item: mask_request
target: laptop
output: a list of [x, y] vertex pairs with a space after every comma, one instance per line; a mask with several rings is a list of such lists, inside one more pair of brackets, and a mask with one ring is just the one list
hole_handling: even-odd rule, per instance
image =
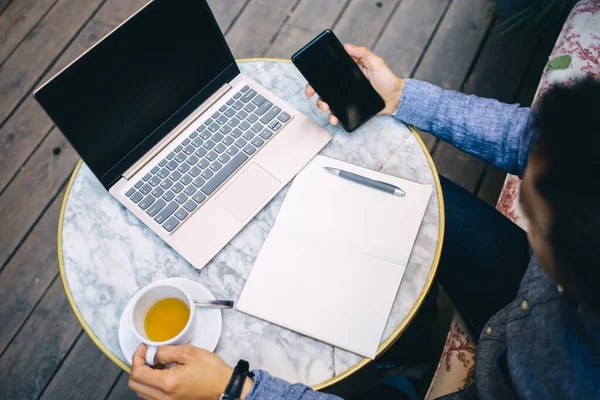
[[108, 192], [195, 267], [201, 269], [332, 139], [329, 133], [240, 71], [206, 0], [153, 0], [34, 92], [34, 96]]

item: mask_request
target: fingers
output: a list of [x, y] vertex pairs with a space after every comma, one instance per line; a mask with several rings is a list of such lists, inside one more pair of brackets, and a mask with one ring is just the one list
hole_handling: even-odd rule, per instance
[[147, 350], [147, 345], [141, 344], [133, 355], [132, 364], [132, 368], [130, 378], [130, 386], [132, 382], [134, 382], [145, 385], [159, 387], [164, 381], [166, 371], [154, 369], [146, 365], [145, 358]]
[[305, 93], [306, 97], [311, 98], [316, 93], [314, 89], [313, 89], [311, 85], [307, 84], [305, 89]]
[[329, 105], [323, 101], [319, 98], [316, 104], [318, 108], [322, 111], [326, 112], [330, 110]]
[[143, 343], [138, 346], [138, 347], [134, 353], [132, 359], [132, 368], [142, 367], [147, 365], [146, 364], [145, 359], [147, 351], [147, 346]]
[[337, 117], [336, 117], [332, 114], [330, 114], [329, 117], [329, 122], [333, 125], [337, 125], [339, 121]]
[[345, 44], [344, 47], [348, 54], [353, 57], [359, 66], [364, 66], [368, 68], [380, 66], [384, 62], [382, 58], [376, 55], [372, 52], [366, 47], [362, 46], [356, 46], [349, 44]]
[[145, 399], [152, 400], [159, 399], [164, 397], [164, 393], [157, 389], [150, 386], [139, 383], [135, 381], [130, 378], [129, 383], [129, 388], [137, 394], [140, 398]]
[[190, 351], [189, 346], [161, 346], [158, 350], [156, 357], [157, 363], [162, 364], [168, 364], [170, 363], [185, 364], [186, 354]]

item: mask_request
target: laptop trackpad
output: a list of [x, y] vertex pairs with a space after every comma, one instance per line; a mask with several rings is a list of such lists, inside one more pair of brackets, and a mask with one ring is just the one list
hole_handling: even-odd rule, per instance
[[256, 163], [252, 163], [243, 173], [216, 198], [216, 202], [234, 216], [241, 222], [245, 221], [269, 196], [280, 186], [281, 182], [274, 177]]

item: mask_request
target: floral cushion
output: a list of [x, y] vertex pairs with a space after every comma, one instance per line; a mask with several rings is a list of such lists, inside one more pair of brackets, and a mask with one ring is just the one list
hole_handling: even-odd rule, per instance
[[[549, 58], [551, 60], [563, 55], [571, 55], [571, 64], [565, 69], [556, 69], [544, 72], [534, 98], [533, 108], [548, 89], [557, 84], [572, 84], [582, 77], [590, 76], [600, 80], [600, 0], [586, 0], [580, 2], [575, 6], [566, 21]], [[500, 211], [524, 229], [527, 230], [527, 221], [518, 203], [518, 197], [521, 181], [513, 175], [508, 175], [496, 207]]]
[[[578, 3], [571, 12], [564, 25], [549, 59], [550, 60], [563, 55], [571, 55], [571, 63], [566, 69], [545, 71], [542, 77], [535, 96], [533, 104], [534, 109], [541, 96], [552, 86], [559, 83], [572, 84], [582, 77], [589, 76], [600, 79], [600, 0], [585, 0]], [[474, 373], [476, 344], [467, 330], [461, 317], [455, 312], [447, 338], [445, 346], [432, 383], [425, 399], [435, 399], [462, 389], [474, 382]], [[496, 207], [501, 212], [527, 231], [527, 221], [519, 205], [518, 200], [521, 181], [516, 176], [508, 175]]]

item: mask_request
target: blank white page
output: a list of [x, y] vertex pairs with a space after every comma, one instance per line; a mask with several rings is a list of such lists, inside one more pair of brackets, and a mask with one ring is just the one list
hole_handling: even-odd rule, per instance
[[[321, 156], [316, 156], [297, 176], [285, 199], [273, 228], [266, 240], [237, 303], [238, 310], [369, 358], [374, 358], [432, 191], [432, 186], [420, 184]], [[342, 169], [401, 187], [407, 193], [406, 197], [399, 197], [351, 182], [326, 172], [324, 166]]]

